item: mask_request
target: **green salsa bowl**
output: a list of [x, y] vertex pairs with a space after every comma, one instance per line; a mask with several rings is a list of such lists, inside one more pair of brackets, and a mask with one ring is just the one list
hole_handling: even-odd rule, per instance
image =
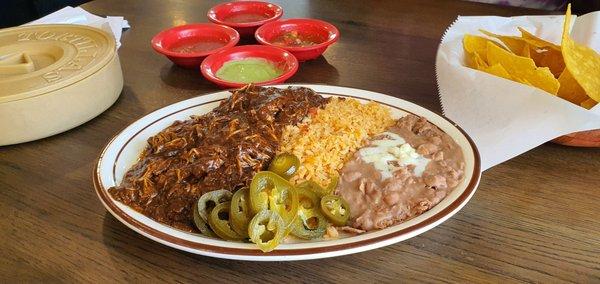
[[250, 83], [257, 85], [268, 85], [284, 82], [296, 73], [298, 69], [298, 60], [289, 52], [280, 48], [270, 46], [256, 45], [247, 45], [243, 46], [239, 46], [217, 52], [207, 57], [201, 64], [201, 72], [204, 77], [210, 81], [223, 88], [235, 88], [244, 86]]

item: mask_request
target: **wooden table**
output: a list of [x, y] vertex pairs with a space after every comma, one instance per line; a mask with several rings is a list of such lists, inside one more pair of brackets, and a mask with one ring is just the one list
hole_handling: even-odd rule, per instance
[[[434, 282], [456, 281], [497, 282], [503, 281], [576, 282], [599, 282], [600, 276], [600, 149], [579, 149], [546, 144], [485, 172], [474, 198], [455, 216], [435, 229], [401, 243], [373, 251], [330, 259], [284, 263], [258, 263], [223, 260], [194, 255], [173, 249], [152, 241], [127, 228], [105, 211], [94, 192], [91, 177], [92, 168], [101, 149], [115, 133], [139, 117], [153, 110], [181, 100], [218, 90], [215, 86], [202, 79], [198, 71], [179, 69], [150, 48], [150, 38], [162, 29], [183, 23], [206, 22], [205, 12], [216, 3], [204, 1], [164, 0], [131, 1], [119, 0], [99, 0], [84, 5], [85, 10], [102, 15], [124, 15], [133, 27], [124, 33], [119, 53], [126, 83], [119, 100], [107, 111], [91, 121], [68, 132], [38, 141], [0, 148], [0, 279], [9, 280], [85, 282], [144, 281], [195, 282], [256, 280], [282, 283], [291, 281], [364, 282], [396, 282], [403, 280]], [[505, 16], [543, 13], [536, 11], [454, 1], [352, 1], [344, 2], [295, 0], [282, 3], [286, 17], [310, 17], [323, 19], [336, 25], [341, 31], [341, 40], [321, 58], [303, 64], [290, 82], [324, 83], [362, 88], [397, 96], [436, 111], [440, 111], [434, 74], [434, 60], [437, 46], [444, 31], [458, 15], [500, 15]]]

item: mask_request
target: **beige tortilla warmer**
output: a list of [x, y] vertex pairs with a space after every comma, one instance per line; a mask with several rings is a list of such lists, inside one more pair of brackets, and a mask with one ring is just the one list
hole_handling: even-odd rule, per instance
[[104, 111], [116, 101], [123, 87], [123, 77], [114, 39], [111, 35], [99, 29], [77, 25], [35, 25], [0, 30], [0, 146], [25, 142], [43, 138], [71, 129], [95, 117]]

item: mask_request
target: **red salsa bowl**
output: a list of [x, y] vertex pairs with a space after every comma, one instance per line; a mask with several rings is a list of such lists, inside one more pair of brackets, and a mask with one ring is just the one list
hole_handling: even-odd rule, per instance
[[151, 44], [155, 51], [164, 55], [176, 64], [185, 68], [198, 68], [204, 58], [209, 55], [218, 51], [233, 47], [238, 43], [240, 37], [237, 31], [227, 26], [212, 24], [204, 24], [192, 24], [179, 26], [167, 29], [159, 33], [151, 40]]
[[317, 58], [332, 44], [339, 40], [340, 34], [337, 28], [331, 24], [324, 21], [313, 19], [287, 19], [271, 22], [266, 24], [257, 29], [255, 36], [256, 40], [263, 45], [279, 47], [291, 52], [299, 61], [304, 61]]
[[299, 64], [296, 58], [290, 53], [280, 48], [260, 45], [246, 45], [242, 46], [238, 46], [228, 49], [220, 51], [209, 56], [202, 62], [200, 69], [202, 74], [205, 78], [223, 88], [236, 88], [248, 85], [248, 81], [243, 83], [224, 80], [217, 76], [218, 71], [225, 63], [248, 59], [263, 59], [272, 64], [281, 71], [281, 74], [271, 79], [252, 83], [256, 85], [267, 85], [284, 82], [297, 72]]
[[283, 10], [280, 6], [266, 2], [256, 1], [235, 1], [221, 4], [215, 6], [210, 9], [207, 14], [210, 21], [219, 24], [231, 27], [237, 30], [241, 36], [252, 36], [258, 27], [266, 23], [274, 21], [282, 17], [283, 13]]

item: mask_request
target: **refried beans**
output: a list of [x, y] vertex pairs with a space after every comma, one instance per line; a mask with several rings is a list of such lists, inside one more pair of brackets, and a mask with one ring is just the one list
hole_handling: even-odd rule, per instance
[[340, 173], [340, 181], [335, 191], [349, 203], [351, 213], [350, 224], [354, 228], [365, 230], [381, 229], [417, 216], [433, 207], [449, 194], [463, 179], [465, 163], [462, 150], [451, 137], [429, 122], [424, 118], [413, 115], [407, 115], [399, 120], [384, 132], [370, 139], [365, 146], [355, 153], [349, 162], [345, 164]]

